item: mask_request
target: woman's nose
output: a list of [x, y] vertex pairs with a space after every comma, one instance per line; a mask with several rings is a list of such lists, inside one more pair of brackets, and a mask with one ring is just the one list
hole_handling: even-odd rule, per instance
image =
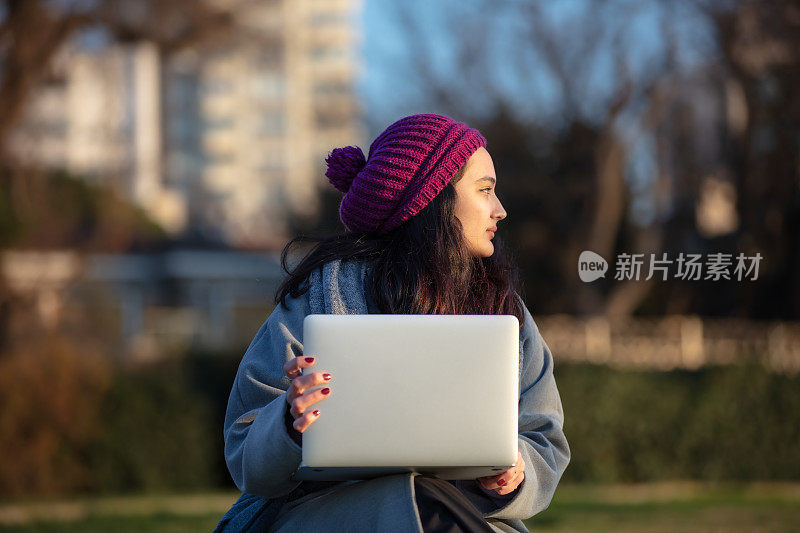
[[502, 220], [502, 219], [506, 218], [507, 214], [505, 210], [499, 200], [498, 200], [494, 215], [498, 220]]

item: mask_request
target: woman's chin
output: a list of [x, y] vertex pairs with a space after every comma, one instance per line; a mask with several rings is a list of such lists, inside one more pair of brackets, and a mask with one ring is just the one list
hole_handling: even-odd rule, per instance
[[470, 253], [474, 256], [479, 257], [489, 257], [493, 255], [494, 251], [494, 244], [490, 241], [485, 241], [479, 245], [477, 245], [474, 243], [469, 246]]

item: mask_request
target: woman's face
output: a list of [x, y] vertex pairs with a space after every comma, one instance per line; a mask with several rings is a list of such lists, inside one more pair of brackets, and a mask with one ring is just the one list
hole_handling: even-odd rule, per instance
[[493, 240], [497, 222], [505, 218], [507, 214], [495, 193], [496, 178], [492, 160], [487, 150], [481, 147], [470, 157], [466, 164], [463, 176], [454, 186], [457, 195], [455, 210], [455, 214], [463, 226], [464, 235], [470, 251], [474, 256], [485, 257], [491, 256], [494, 251]]

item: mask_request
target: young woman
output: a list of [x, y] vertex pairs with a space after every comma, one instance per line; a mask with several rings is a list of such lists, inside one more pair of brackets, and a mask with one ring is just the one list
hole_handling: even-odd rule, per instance
[[[553, 357], [517, 292], [517, 275], [494, 232], [507, 215], [496, 193], [497, 177], [483, 136], [473, 128], [442, 115], [424, 114], [405, 117], [392, 124], [372, 142], [367, 159], [358, 147], [336, 148], [326, 160], [328, 180], [344, 194], [338, 213], [348, 232], [322, 241], [289, 273], [285, 260], [294, 238], [283, 251], [282, 262], [289, 275], [276, 292], [277, 306], [255, 336], [240, 365], [230, 395], [224, 426], [226, 462], [234, 481], [243, 494], [218, 524], [217, 531], [411, 531], [527, 531], [522, 521], [547, 507], [571, 454], [564, 434], [561, 402], [553, 376]], [[301, 482], [290, 479], [301, 460], [302, 433], [324, 414], [325, 400], [334, 384], [330, 375], [314, 371], [314, 356], [302, 352], [302, 319], [310, 313], [459, 314], [514, 314], [520, 321], [519, 437], [517, 462], [512, 468], [495, 476], [451, 482], [412, 474], [390, 475], [367, 481]]]

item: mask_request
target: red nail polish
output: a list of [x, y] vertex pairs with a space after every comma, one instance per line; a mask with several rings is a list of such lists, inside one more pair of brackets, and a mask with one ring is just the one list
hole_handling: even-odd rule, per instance
[[500, 479], [499, 481], [498, 479], [498, 485], [503, 486], [507, 483], [506, 482], [504, 479]]
[[331, 374], [327, 373], [323, 374], [323, 379], [326, 380], [326, 381], [331, 379]]
[[313, 413], [315, 416], [319, 415], [320, 411], [318, 410], [314, 410]]
[[326, 388], [321, 389], [321, 393], [324, 395], [326, 395], [330, 393], [330, 389], [326, 387]]
[[313, 363], [314, 361], [314, 357], [306, 357], [304, 358], [307, 363]]

